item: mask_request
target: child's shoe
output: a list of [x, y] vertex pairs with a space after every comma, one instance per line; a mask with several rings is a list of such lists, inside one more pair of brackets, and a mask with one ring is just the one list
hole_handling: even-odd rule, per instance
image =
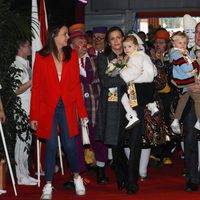
[[200, 130], [200, 121], [198, 119], [194, 126], [196, 129]]
[[151, 116], [154, 116], [158, 114], [159, 112], [159, 110], [158, 110], [156, 102], [152, 102], [154, 103], [148, 103], [147, 106], [148, 110], [151, 111]]
[[127, 130], [132, 128], [137, 124], [139, 123], [139, 119], [138, 119], [136, 111], [133, 110], [133, 112], [129, 113], [126, 114], [126, 117], [129, 122], [128, 123], [126, 127], [125, 126], [125, 130], [126, 128]]
[[179, 121], [178, 119], [174, 119], [174, 120], [170, 126], [173, 132], [177, 134], [181, 134], [181, 131]]

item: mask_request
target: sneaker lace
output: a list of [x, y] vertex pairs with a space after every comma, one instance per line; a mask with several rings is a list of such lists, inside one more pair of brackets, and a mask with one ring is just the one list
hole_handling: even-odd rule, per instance
[[43, 194], [46, 195], [50, 195], [51, 194], [53, 189], [55, 189], [51, 186], [45, 186], [43, 189]]
[[83, 179], [80, 177], [74, 180], [76, 190], [84, 190], [85, 186], [84, 188]]

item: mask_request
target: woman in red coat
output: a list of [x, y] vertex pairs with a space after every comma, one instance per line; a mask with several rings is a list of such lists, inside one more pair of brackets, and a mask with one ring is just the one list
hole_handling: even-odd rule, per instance
[[82, 179], [79, 175], [79, 169], [77, 156], [77, 152], [74, 141], [74, 136], [78, 134], [78, 114], [83, 124], [87, 119], [87, 115], [82, 96], [79, 75], [78, 56], [76, 52], [72, 50], [67, 46], [69, 37], [68, 33], [68, 29], [65, 25], [61, 25], [48, 30], [46, 44], [43, 49], [39, 51], [36, 55], [33, 71], [33, 79], [31, 100], [30, 119], [32, 129], [36, 131], [37, 136], [46, 140], [45, 165], [45, 178], [47, 183], [44, 187], [41, 199], [52, 199], [52, 181], [55, 167], [57, 147], [57, 129], [60, 128], [60, 133], [61, 141], [64, 151], [67, 155], [71, 171], [74, 175], [74, 180], [76, 192], [77, 195], [85, 195], [85, 188]]

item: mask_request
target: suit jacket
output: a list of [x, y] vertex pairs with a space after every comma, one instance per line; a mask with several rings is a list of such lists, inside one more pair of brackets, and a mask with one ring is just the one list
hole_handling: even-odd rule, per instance
[[76, 52], [72, 51], [71, 59], [67, 62], [63, 62], [63, 66], [61, 79], [59, 83], [57, 71], [52, 54], [46, 57], [41, 56], [40, 54], [36, 54], [36, 57], [33, 70], [33, 81], [31, 99], [30, 120], [38, 120], [38, 126], [37, 133], [38, 137], [49, 139], [50, 138], [53, 120], [55, 110], [60, 97], [61, 97], [65, 107], [66, 118], [67, 120], [69, 132], [70, 137], [75, 136], [78, 132], [77, 112], [81, 118], [87, 117], [86, 111], [81, 90], [80, 80], [79, 73], [78, 56]]

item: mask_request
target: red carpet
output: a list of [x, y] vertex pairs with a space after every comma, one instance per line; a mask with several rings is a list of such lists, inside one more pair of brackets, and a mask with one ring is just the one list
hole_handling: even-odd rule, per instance
[[[107, 171], [107, 175], [109, 176], [110, 182], [108, 185], [97, 185], [95, 182], [95, 175], [94, 171], [88, 172], [88, 177], [93, 181], [87, 188], [87, 194], [84, 196], [76, 196], [74, 191], [68, 190], [63, 189], [63, 183], [70, 177], [68, 172], [63, 176], [59, 173], [55, 175], [54, 188], [55, 186], [56, 190], [53, 194], [53, 199], [60, 200], [88, 200], [92, 199], [97, 200], [132, 200], [130, 199], [139, 200], [196, 200], [200, 200], [200, 188], [198, 192], [192, 192], [188, 193], [184, 191], [185, 185], [185, 177], [181, 176], [183, 169], [183, 161], [175, 159], [174, 160], [174, 164], [169, 166], [164, 166], [160, 168], [149, 168], [149, 176], [147, 180], [143, 182], [139, 182], [140, 189], [138, 193], [133, 195], [127, 195], [125, 191], [118, 191], [116, 188], [115, 180], [113, 172], [108, 166]], [[41, 191], [43, 187], [39, 188], [36, 186], [16, 186], [17, 188], [18, 196], [15, 198], [12, 186], [9, 182], [7, 185], [7, 194], [0, 195], [0, 200], [35, 200], [40, 199]]]

